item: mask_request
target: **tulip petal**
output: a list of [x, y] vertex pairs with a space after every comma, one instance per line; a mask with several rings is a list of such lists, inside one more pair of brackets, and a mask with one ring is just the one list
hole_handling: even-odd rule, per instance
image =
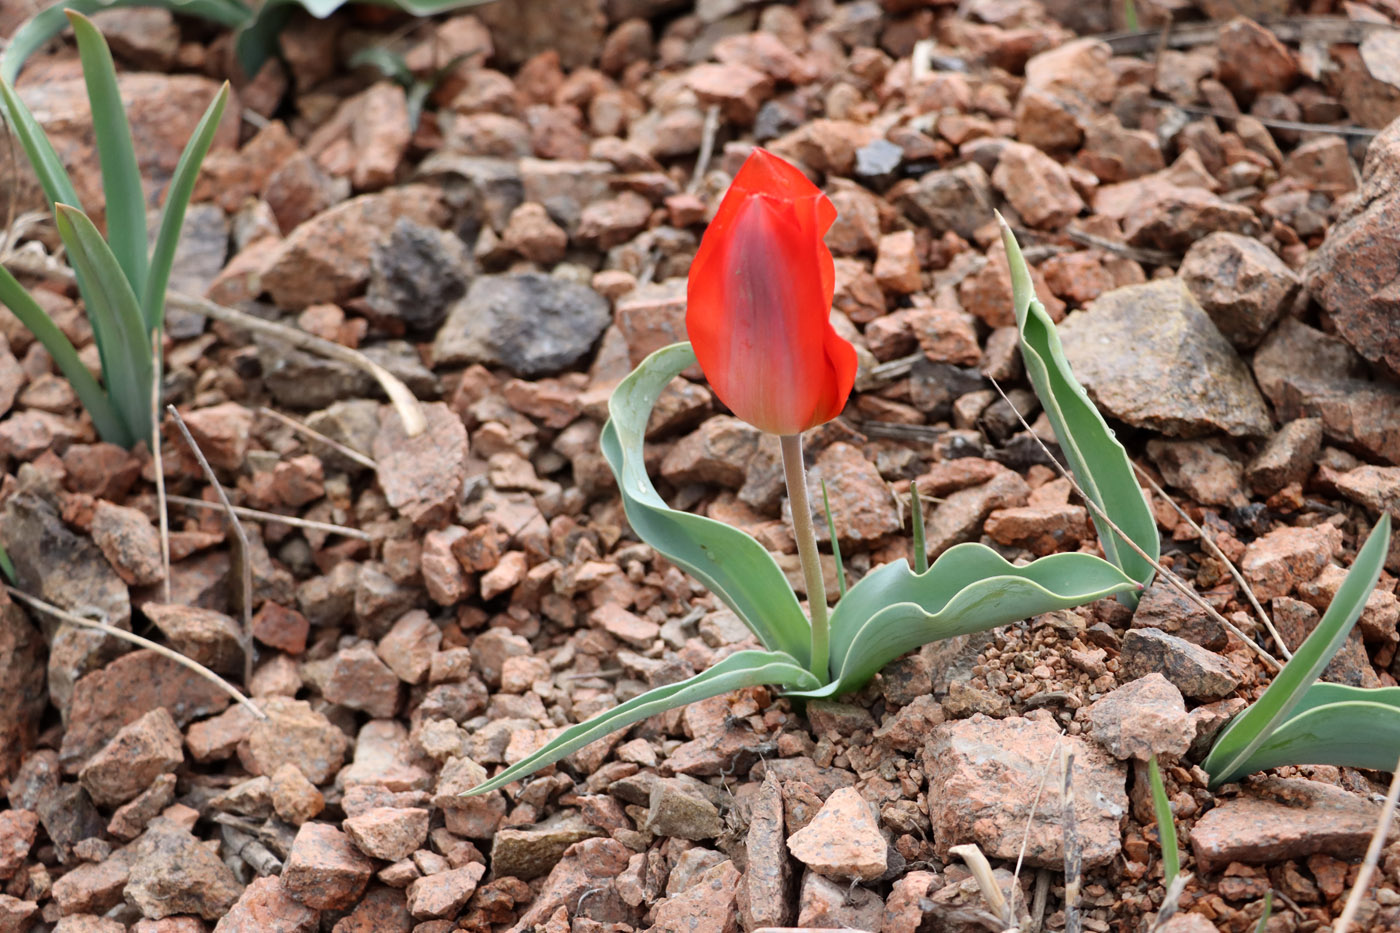
[[689, 274], [687, 328], [698, 360], [718, 397], [739, 417], [769, 433], [795, 434], [835, 417], [844, 406], [855, 377], [855, 351], [848, 342], [836, 334], [829, 321], [834, 284], [834, 262], [822, 239], [837, 214], [833, 206], [796, 168], [762, 150], [756, 150], [736, 178], [705, 235]]

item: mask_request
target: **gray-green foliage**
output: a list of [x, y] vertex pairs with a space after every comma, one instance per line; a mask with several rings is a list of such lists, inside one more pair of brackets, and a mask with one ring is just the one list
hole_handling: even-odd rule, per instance
[[7, 80], [0, 79], [3, 113], [35, 171], [54, 216], [55, 225], [78, 282], [101, 361], [101, 383], [86, 369], [72, 343], [9, 271], [0, 266], [0, 300], [36, 336], [73, 387], [103, 439], [126, 447], [151, 438], [155, 358], [153, 343], [163, 324], [165, 296], [183, 221], [199, 167], [212, 142], [230, 92], [226, 84], [210, 104], [181, 155], [168, 188], [153, 249], [149, 253], [145, 198], [129, 127], [109, 49], [94, 24], [80, 13], [70, 12], [93, 114], [95, 140], [102, 173], [108, 240], [104, 238], [84, 212], [72, 181], [39, 125]]

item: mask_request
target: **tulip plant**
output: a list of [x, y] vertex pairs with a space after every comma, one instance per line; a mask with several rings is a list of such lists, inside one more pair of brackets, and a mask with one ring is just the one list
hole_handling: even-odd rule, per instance
[[[888, 663], [922, 644], [1117, 595], [1132, 598], [1142, 583], [1114, 563], [1086, 553], [1062, 553], [1017, 567], [983, 544], [955, 545], [929, 566], [919, 521], [915, 521], [914, 568], [903, 559], [877, 567], [849, 588], [832, 610], [827, 604], [802, 457], [801, 433], [837, 417], [847, 401], [857, 371], [855, 350], [829, 323], [835, 266], [822, 238], [837, 215], [831, 202], [794, 167], [760, 149], [745, 161], [709, 226], [690, 270], [686, 324], [690, 342], [665, 347], [649, 356], [615, 389], [600, 442], [616, 479], [628, 520], [641, 540], [701, 581], [750, 628], [762, 648], [737, 651], [690, 679], [651, 690], [564, 731], [552, 741], [469, 792], [477, 794], [500, 788], [607, 734], [665, 710], [748, 686], [773, 685], [798, 698], [827, 698], [860, 689]], [[779, 439], [808, 604], [806, 613], [771, 554], [754, 538], [718, 521], [670, 509], [655, 490], [645, 468], [643, 440], [653, 406], [669, 381], [697, 361], [718, 398], [740, 418]], [[1077, 389], [1055, 342], [1043, 367], [1057, 381], [1056, 411], [1071, 405]], [[1086, 443], [1089, 451], [1118, 444], [1099, 418], [1101, 433]], [[1018, 279], [1018, 314], [1029, 322], [1032, 300]], [[1097, 467], [1103, 477], [1115, 462], [1128, 469], [1126, 456]], [[1073, 418], [1088, 419], [1083, 408], [1074, 408]]]
[[108, 239], [104, 238], [83, 210], [70, 176], [38, 123], [6, 79], [0, 77], [0, 99], [4, 115], [26, 153], [53, 212], [55, 225], [75, 274], [101, 360], [102, 384], [89, 372], [66, 335], [8, 270], [0, 265], [0, 300], [43, 345], [86, 409], [101, 438], [127, 448], [142, 440], [151, 443], [154, 421], [155, 341], [164, 321], [166, 292], [186, 210], [201, 163], [213, 140], [230, 91], [226, 83], [208, 107], [182, 153], [172, 176], [153, 249], [148, 249], [146, 203], [126, 114], [122, 103], [110, 50], [93, 22], [69, 10], [92, 110], [95, 139], [102, 171]]

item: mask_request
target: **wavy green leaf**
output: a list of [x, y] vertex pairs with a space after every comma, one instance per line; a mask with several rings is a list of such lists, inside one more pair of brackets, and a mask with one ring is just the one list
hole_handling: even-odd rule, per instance
[[832, 666], [837, 675], [829, 684], [796, 695], [826, 697], [857, 690], [889, 662], [924, 644], [958, 635], [982, 631], [1048, 611], [1068, 608], [1134, 589], [1137, 585], [1112, 564], [1091, 555], [1079, 553], [1056, 554], [1017, 568], [982, 544], [961, 544], [944, 552], [924, 574], [914, 574], [904, 560], [881, 565], [855, 584], [831, 614]]
[[165, 296], [187, 208], [203, 161], [211, 145], [230, 94], [230, 86], [226, 81], [201, 118], [180, 156], [168, 187], [145, 285], [141, 292], [140, 305], [147, 332], [152, 333], [160, 328], [164, 321]]
[[723, 659], [707, 670], [679, 683], [658, 687], [567, 729], [548, 744], [464, 795], [471, 796], [492, 791], [533, 772], [614, 731], [662, 712], [745, 687], [768, 685], [810, 687], [816, 684], [816, 678], [787, 653], [750, 650], [737, 652]]
[[202, 18], [227, 27], [237, 27], [251, 18], [253, 12], [237, 0], [62, 0], [36, 14], [21, 24], [9, 41], [0, 60], [0, 80], [13, 84], [28, 58], [68, 27], [65, 11], [70, 10], [85, 14], [93, 14], [104, 10], [131, 7], [157, 7]]
[[[1155, 562], [1161, 551], [1155, 519], [1138, 483], [1129, 456], [1073, 374], [1054, 324], [1035, 295], [1028, 267], [1014, 236], [1005, 222], [1001, 221], [1002, 236], [1011, 272], [1014, 310], [1027, 374], [1051, 424], [1063, 454], [1083, 493]], [[1093, 508], [1089, 509], [1107, 559], [1145, 587], [1156, 573], [1153, 564], [1124, 543]], [[1136, 605], [1137, 591], [1121, 596], [1125, 604]]]
[[90, 103], [95, 141], [102, 175], [108, 242], [134, 293], [140, 294], [145, 286], [148, 262], [147, 245], [146, 202], [128, 119], [118, 86], [114, 62], [108, 45], [90, 19], [70, 9], [68, 18], [73, 28]]
[[618, 385], [609, 402], [610, 417], [601, 434], [602, 451], [616, 479], [629, 523], [640, 538], [677, 566], [693, 575], [740, 617], [767, 649], [786, 652], [805, 666], [810, 661], [809, 626], [790, 584], [770, 554], [752, 537], [719, 521], [669, 508], [656, 491], [646, 470], [643, 439], [655, 400], [671, 379], [696, 361], [689, 343], [679, 343], [655, 351]]
[[91, 416], [96, 430], [103, 440], [129, 448], [135, 440], [107, 394], [81, 361], [77, 351], [67, 337], [44, 310], [6, 268], [0, 265], [0, 303], [7, 307], [46, 349]]
[[154, 372], [151, 346], [147, 343], [144, 324], [135, 294], [113, 253], [90, 220], [79, 209], [59, 204], [55, 210], [56, 227], [68, 253], [70, 262], [83, 283], [82, 295], [95, 331], [100, 327], [106, 341], [103, 347], [103, 376], [109, 395], [134, 438], [144, 439], [152, 436], [150, 395]]
[[1291, 717], [1271, 733], [1240, 765], [1237, 772], [1239, 776], [1285, 765], [1329, 765], [1390, 772], [1394, 770], [1400, 751], [1400, 709], [1392, 703], [1356, 701], [1330, 703]]
[[[1387, 554], [1390, 537], [1390, 518], [1383, 512], [1318, 625], [1279, 672], [1260, 698], [1231, 722], [1217, 740], [1202, 765], [1211, 776], [1212, 788], [1250, 773], [1248, 764], [1258, 749], [1266, 743], [1301, 703], [1317, 677], [1344, 643], [1377, 582]], [[1338, 685], [1329, 685], [1319, 696], [1325, 696]]]

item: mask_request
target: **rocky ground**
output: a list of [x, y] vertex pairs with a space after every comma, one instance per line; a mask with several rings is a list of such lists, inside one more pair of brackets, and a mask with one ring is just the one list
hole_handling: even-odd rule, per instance
[[[646, 353], [683, 337], [684, 277], [706, 217], [754, 142], [806, 167], [836, 202], [836, 323], [862, 357], [858, 389], [843, 417], [808, 437], [814, 479], [829, 478], [848, 574], [909, 554], [907, 489], [923, 493], [931, 552], [979, 539], [1016, 558], [1097, 546], [1087, 514], [1012, 411], [1039, 413], [1021, 372], [994, 207], [1016, 227], [1075, 369], [1141, 463], [1206, 531], [1218, 555], [1158, 496], [1165, 562], [1250, 638], [1279, 654], [1219, 554], [1231, 560], [1293, 646], [1312, 629], [1381, 509], [1400, 517], [1400, 335], [1393, 282], [1400, 227], [1400, 8], [1387, 0], [1290, 7], [1286, 0], [1136, 3], [1146, 34], [1101, 40], [1124, 10], [1095, 0], [857, 0], [762, 5], [742, 0], [508, 0], [424, 24], [368, 7], [289, 26], [278, 62], [239, 86], [191, 209], [174, 287], [366, 352], [421, 398], [430, 429], [414, 439], [362, 370], [177, 308], [169, 321], [166, 391], [238, 505], [324, 525], [245, 517], [246, 554], [218, 511], [172, 500], [169, 578], [161, 561], [153, 458], [100, 443], [46, 354], [8, 313], [0, 322], [0, 535], [24, 592], [170, 645], [242, 684], [265, 719], [157, 653], [0, 601], [0, 931], [77, 933], [726, 931], [793, 925], [899, 933], [998, 930], [954, 846], [974, 842], [991, 859], [1023, 932], [1066, 928], [1064, 813], [1073, 814], [1083, 930], [1151, 930], [1165, 894], [1144, 758], [1160, 755], [1191, 879], [1165, 932], [1252, 931], [1273, 889], [1272, 933], [1330, 929], [1376, 821], [1385, 776], [1324, 767], [1290, 769], [1211, 792], [1198, 764], [1216, 731], [1267, 683], [1268, 671], [1241, 639], [1165, 585], [1153, 585], [1135, 612], [1111, 601], [928, 647], [893, 664], [861, 694], [801, 709], [761, 688], [698, 703], [618, 733], [502, 794], [457, 795], [574, 722], [752, 643], [736, 618], [630, 534], [597, 444], [610, 388]], [[747, 528], [775, 552], [800, 588], [774, 442], [723, 413], [701, 381], [677, 381], [652, 423], [653, 474], [671, 503]], [[189, 129], [228, 70], [229, 38], [157, 10], [105, 13], [154, 206]], [[101, 203], [82, 82], [71, 48], [33, 61], [20, 85], [91, 206]], [[1394, 686], [1400, 604], [1387, 573], [1328, 678]], [[373, 44], [398, 49], [423, 81], [447, 63], [415, 126], [403, 86], [346, 60]], [[1390, 847], [1362, 911], [1362, 930], [1400, 929], [1400, 846]], [[197, 463], [168, 423], [161, 462], [171, 494], [213, 502]], [[89, 326], [62, 283], [30, 279], [40, 299], [95, 364]], [[23, 236], [52, 247], [32, 181], [5, 169]], [[250, 567], [255, 666], [243, 683], [242, 567]], [[30, 5], [4, 0], [0, 34], [11, 33]], [[1064, 751], [1073, 752], [1072, 805], [1062, 794]], [[267, 412], [289, 413], [338, 447]]]

